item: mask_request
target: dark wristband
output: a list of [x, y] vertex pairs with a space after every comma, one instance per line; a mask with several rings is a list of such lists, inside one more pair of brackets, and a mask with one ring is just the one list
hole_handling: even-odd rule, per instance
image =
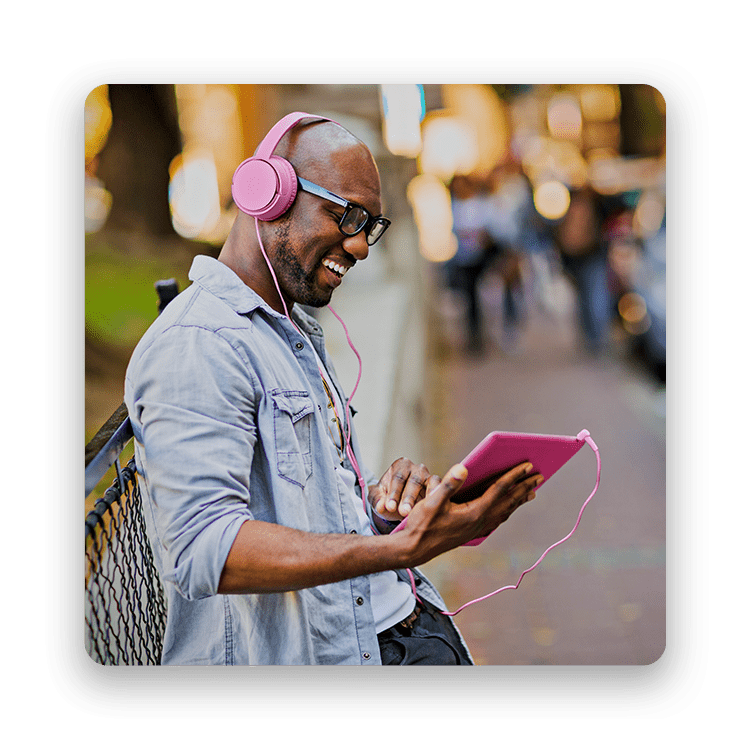
[[372, 514], [373, 520], [378, 530], [388, 534], [400, 524], [402, 520], [396, 520], [392, 521], [387, 519], [382, 516], [372, 507]]

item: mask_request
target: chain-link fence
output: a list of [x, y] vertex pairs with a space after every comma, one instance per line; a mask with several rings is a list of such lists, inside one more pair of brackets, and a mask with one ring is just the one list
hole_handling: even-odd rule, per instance
[[153, 560], [143, 521], [140, 491], [134, 459], [130, 460], [86, 518], [85, 559], [86, 563], [85, 632], [86, 649], [92, 659], [101, 664], [130, 665], [159, 664], [166, 618], [166, 600]]
[[[89, 495], [114, 464], [117, 472], [116, 478], [85, 518], [85, 644], [88, 655], [98, 663], [109, 665], [151, 665], [160, 664], [167, 613], [166, 597], [153, 561], [153, 555], [146, 533], [135, 459], [131, 459], [123, 470], [119, 466], [123, 448], [134, 438], [126, 407], [123, 403], [105, 423], [85, 448], [85, 495]], [[155, 282], [159, 314], [180, 291], [174, 278]]]

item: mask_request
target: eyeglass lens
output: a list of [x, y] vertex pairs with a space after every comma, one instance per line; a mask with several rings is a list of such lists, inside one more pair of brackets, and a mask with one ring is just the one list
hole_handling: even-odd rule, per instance
[[350, 205], [342, 218], [340, 226], [342, 232], [350, 236], [355, 235], [365, 227], [369, 221], [371, 223], [367, 233], [367, 243], [370, 245], [374, 244], [382, 235], [388, 224], [379, 219], [372, 220], [370, 214], [364, 209], [355, 205]]
[[350, 205], [342, 219], [341, 224], [342, 231], [347, 234], [353, 235], [360, 231], [365, 225], [370, 215], [362, 208], [354, 205]]
[[388, 227], [388, 225], [380, 220], [376, 220], [370, 229], [367, 237], [367, 241], [369, 245], [371, 245], [378, 241]]

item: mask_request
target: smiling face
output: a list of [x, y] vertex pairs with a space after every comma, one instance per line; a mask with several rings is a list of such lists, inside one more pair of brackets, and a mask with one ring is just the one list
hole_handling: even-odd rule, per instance
[[[343, 277], [356, 262], [367, 257], [369, 250], [363, 231], [352, 237], [343, 236], [338, 227], [344, 208], [330, 201], [303, 191], [299, 191], [291, 210], [277, 221], [267, 223], [269, 243], [264, 243], [286, 301], [317, 307], [328, 304], [334, 291], [342, 282]], [[299, 141], [290, 160], [299, 175], [364, 208], [377, 217], [381, 212], [379, 176], [369, 149], [337, 126], [322, 126], [309, 130], [308, 138]]]
[[[218, 258], [275, 310], [283, 314], [285, 310], [274, 280], [276, 276], [287, 310], [296, 302], [315, 307], [327, 305], [334, 291], [355, 263], [368, 257], [369, 249], [363, 231], [350, 237], [340, 233], [339, 222], [345, 209], [335, 202], [300, 189], [290, 209], [277, 220], [259, 221], [240, 210]], [[343, 199], [359, 205], [376, 217], [381, 213], [380, 180], [372, 155], [361, 141], [336, 123], [318, 122], [297, 126], [286, 134], [274, 152], [290, 161], [299, 177], [319, 185]], [[263, 244], [257, 241], [259, 232]], [[269, 270], [269, 261], [274, 273]]]

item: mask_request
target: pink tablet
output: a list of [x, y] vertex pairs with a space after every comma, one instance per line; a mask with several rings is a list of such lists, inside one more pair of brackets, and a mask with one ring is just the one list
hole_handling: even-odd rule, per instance
[[[583, 430], [576, 437], [522, 433], [493, 432], [487, 435], [470, 453], [461, 463], [468, 469], [467, 477], [461, 489], [452, 499], [455, 502], [464, 502], [483, 491], [483, 485], [489, 486], [498, 476], [521, 463], [528, 461], [533, 464], [533, 473], [539, 473], [545, 478], [537, 491], [569, 460], [585, 445], [586, 439], [590, 434], [588, 430]], [[469, 542], [464, 546], [474, 546], [480, 544], [487, 537], [482, 537]], [[407, 518], [394, 531], [398, 531], [406, 526]]]

